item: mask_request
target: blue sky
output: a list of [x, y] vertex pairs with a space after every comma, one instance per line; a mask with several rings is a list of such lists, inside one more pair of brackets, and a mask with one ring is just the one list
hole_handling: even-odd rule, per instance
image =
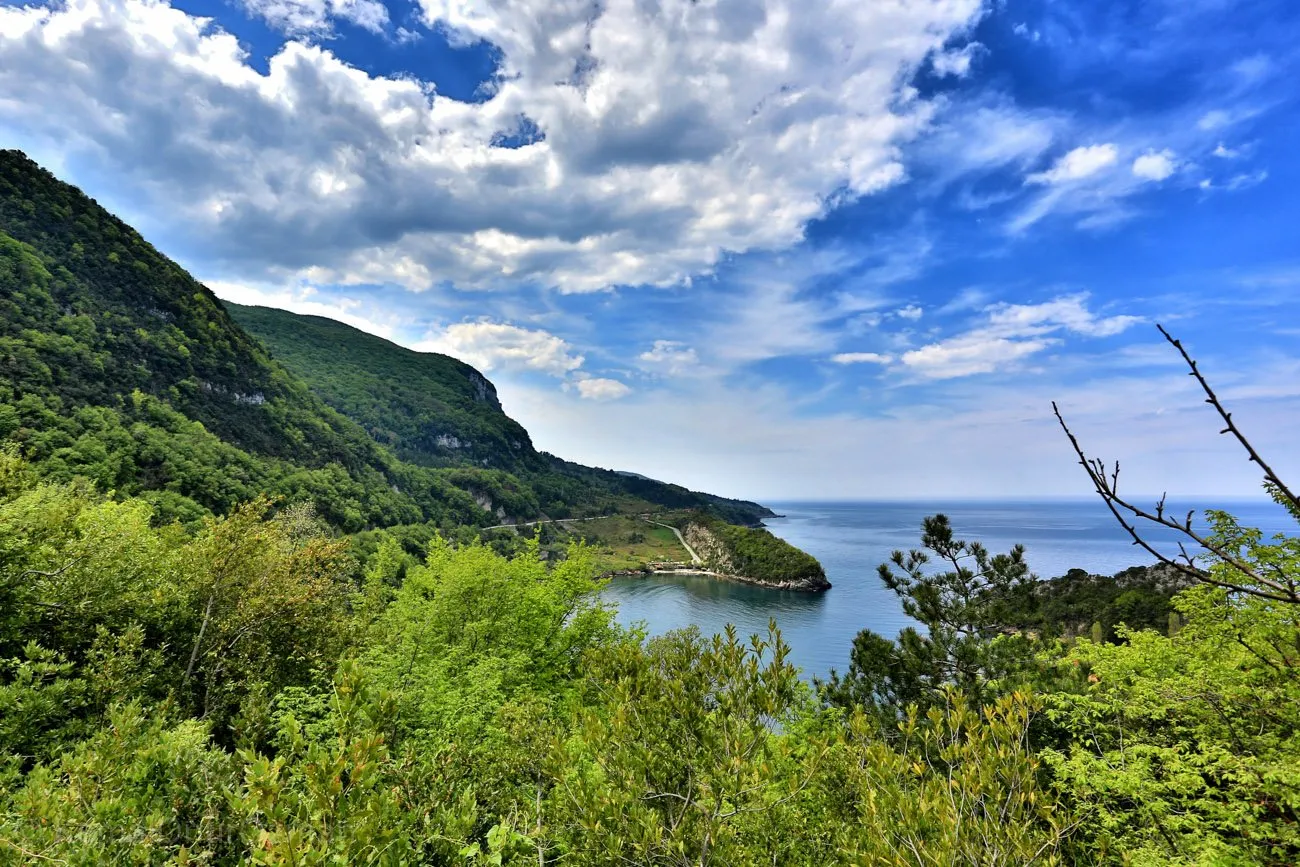
[[1293, 83], [1300, 68], [1300, 8], [1286, 0], [894, 0], [813, 4], [774, 0], [175, 0], [84, 0], [38, 5], [0, 2], [0, 135], [121, 214], [225, 298], [335, 317], [408, 346], [458, 355], [485, 370], [541, 449], [733, 495], [767, 498], [1085, 495], [1089, 489], [1049, 411], [1055, 398], [1095, 453], [1123, 460], [1130, 491], [1236, 495], [1258, 492], [1258, 477], [1224, 438], [1153, 325], [1161, 321], [1191, 347], [1243, 424], [1283, 471], [1300, 472], [1293, 444], [1300, 430], [1299, 120]]

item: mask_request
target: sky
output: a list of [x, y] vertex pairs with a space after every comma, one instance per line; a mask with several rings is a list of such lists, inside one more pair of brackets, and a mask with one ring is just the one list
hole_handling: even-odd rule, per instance
[[592, 465], [625, 469], [727, 495], [767, 499], [1085, 496], [1091, 489], [1050, 409], [1055, 399], [1091, 455], [1122, 461], [1121, 491], [1233, 497], [1259, 493], [1259, 474], [1226, 436], [1155, 323], [1181, 338], [1274, 469], [1300, 478], [1300, 109], [1300, 5], [1291, 0], [194, 0], [74, 0], [46, 5], [0, 0], [0, 145], [19, 148], [120, 215], [225, 299], [332, 317], [417, 350], [454, 354], [485, 371], [539, 448]]

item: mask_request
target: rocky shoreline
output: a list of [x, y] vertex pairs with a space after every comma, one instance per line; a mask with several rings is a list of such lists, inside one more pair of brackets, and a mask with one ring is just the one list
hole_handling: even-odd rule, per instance
[[688, 564], [652, 564], [642, 568], [631, 570], [617, 570], [606, 573], [601, 577], [647, 577], [651, 575], [699, 575], [768, 589], [810, 593], [824, 592], [832, 587], [831, 583], [822, 577], [773, 582], [756, 579], [745, 576], [712, 571]]

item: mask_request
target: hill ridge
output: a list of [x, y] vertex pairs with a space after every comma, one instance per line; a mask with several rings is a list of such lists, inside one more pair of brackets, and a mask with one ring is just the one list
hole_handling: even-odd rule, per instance
[[[305, 365], [282, 340], [272, 349], [242, 326], [213, 292], [78, 188], [60, 180], [18, 150], [1, 150], [0, 155], [0, 443], [15, 443], [41, 474], [54, 482], [87, 478], [104, 490], [147, 498], [161, 520], [192, 521], [266, 494], [286, 502], [313, 500], [327, 521], [344, 532], [422, 521], [446, 528], [496, 523], [500, 514], [526, 519], [551, 511], [579, 512], [701, 503], [729, 520], [755, 522], [768, 512], [759, 505], [689, 492], [677, 485], [620, 483], [617, 476], [536, 452], [525, 430], [501, 411], [492, 382], [464, 362], [416, 353], [401, 363], [442, 369], [440, 400], [456, 415], [454, 428], [475, 431], [475, 438], [458, 437], [456, 430], [437, 431], [423, 447], [431, 460], [413, 461], [421, 443], [393, 442], [401, 411], [380, 416], [353, 410], [356, 420], [318, 394], [326, 389], [295, 371]], [[298, 332], [349, 327], [321, 317], [289, 323]], [[467, 440], [485, 453], [462, 460], [460, 443]], [[384, 380], [383, 370], [371, 372], [370, 382]], [[300, 354], [314, 351], [300, 340]]]

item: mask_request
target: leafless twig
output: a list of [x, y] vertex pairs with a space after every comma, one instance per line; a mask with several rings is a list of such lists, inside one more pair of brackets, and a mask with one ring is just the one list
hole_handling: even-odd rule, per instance
[[1196, 361], [1192, 359], [1179, 340], [1174, 339], [1161, 325], [1156, 325], [1162, 335], [1178, 351], [1190, 368], [1189, 375], [1194, 376], [1206, 395], [1206, 403], [1210, 404], [1224, 421], [1225, 426], [1219, 433], [1232, 435], [1248, 453], [1250, 461], [1256, 463], [1265, 474], [1265, 478], [1290, 505], [1300, 509], [1300, 500], [1263, 459], [1233, 421], [1231, 413], [1227, 412], [1211, 387], [1200, 371]]
[[[1300, 596], [1294, 581], [1269, 579], [1234, 551], [1195, 529], [1192, 520], [1194, 512], [1190, 511], [1182, 519], [1166, 515], [1166, 498], [1162, 495], [1153, 512], [1136, 505], [1119, 494], [1120, 465], [1117, 460], [1111, 469], [1101, 460], [1088, 457], [1054, 401], [1052, 405], [1054, 413], [1096, 491], [1117, 521], [1133, 540], [1133, 544], [1141, 547], [1160, 562], [1195, 580], [1233, 591], [1281, 602], [1300, 604]], [[1250, 459], [1264, 471], [1266, 482], [1284, 499], [1300, 510], [1300, 501], [1262, 458], [1247, 438], [1238, 428], [1184, 347], [1161, 326], [1157, 326], [1168, 342], [1179, 351], [1207, 396], [1206, 402], [1211, 404], [1223, 420], [1226, 427], [1220, 433], [1232, 434], [1245, 449]], [[1175, 531], [1228, 566], [1241, 577], [1241, 581], [1223, 581], [1196, 567], [1193, 555], [1188, 553], [1185, 542], [1178, 542], [1178, 557], [1169, 556], [1152, 545], [1136, 528], [1139, 520]]]

